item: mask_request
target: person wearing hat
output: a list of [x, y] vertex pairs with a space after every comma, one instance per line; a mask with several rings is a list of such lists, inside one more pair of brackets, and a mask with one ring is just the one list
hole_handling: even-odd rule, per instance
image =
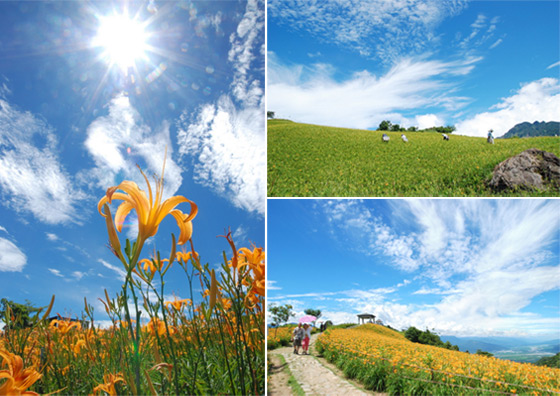
[[492, 136], [493, 131], [491, 128], [488, 132], [487, 142], [491, 144], [494, 144], [494, 139], [493, 134]]

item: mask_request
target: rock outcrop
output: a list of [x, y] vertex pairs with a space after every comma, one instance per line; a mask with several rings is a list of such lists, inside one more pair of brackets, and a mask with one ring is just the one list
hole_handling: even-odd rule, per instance
[[488, 185], [493, 189], [499, 191], [507, 189], [521, 188], [526, 189], [546, 189], [551, 188], [560, 190], [560, 159], [552, 153], [532, 148], [525, 151], [500, 163], [494, 169], [493, 176]]

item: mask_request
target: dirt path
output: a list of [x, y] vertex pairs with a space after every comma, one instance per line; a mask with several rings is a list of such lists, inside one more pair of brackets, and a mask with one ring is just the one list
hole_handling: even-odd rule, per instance
[[279, 356], [283, 357], [293, 377], [301, 387], [306, 395], [319, 395], [323, 396], [336, 395], [354, 396], [363, 395], [383, 395], [365, 390], [354, 383], [349, 382], [336, 367], [328, 363], [323, 358], [318, 358], [314, 346], [318, 334], [314, 334], [311, 339], [310, 348], [310, 355], [294, 355], [292, 347], [285, 347], [276, 349], [269, 352], [269, 356], [273, 364], [270, 370], [270, 379], [268, 385], [268, 395], [273, 396], [278, 396], [293, 395], [291, 388], [287, 383], [289, 376], [282, 364], [282, 360]]

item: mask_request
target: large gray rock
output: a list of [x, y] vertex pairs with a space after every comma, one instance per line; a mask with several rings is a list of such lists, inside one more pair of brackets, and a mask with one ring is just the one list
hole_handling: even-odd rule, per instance
[[550, 187], [554, 189], [560, 189], [560, 159], [552, 153], [532, 148], [525, 151], [498, 164], [494, 169], [492, 178], [488, 185], [495, 190], [500, 190], [517, 188], [532, 189], [536, 188], [541, 189], [546, 189]]

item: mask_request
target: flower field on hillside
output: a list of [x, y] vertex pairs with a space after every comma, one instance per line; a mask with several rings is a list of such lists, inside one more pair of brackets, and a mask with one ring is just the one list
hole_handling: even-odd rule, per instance
[[287, 346], [291, 344], [291, 339], [293, 331], [296, 326], [294, 325], [287, 325], [282, 327], [274, 328], [269, 328], [267, 338], [267, 349], [274, 349], [283, 346]]
[[433, 395], [466, 394], [470, 395], [489, 394], [508, 394], [551, 395], [560, 393], [560, 370], [551, 368], [502, 360], [495, 358], [444, 349], [410, 342], [401, 334], [378, 325], [366, 325], [353, 329], [328, 331], [320, 336], [317, 342], [317, 348], [328, 360], [336, 364], [348, 377], [357, 379], [369, 389], [388, 392], [392, 394], [429, 394]]
[[400, 139], [401, 132], [384, 132], [391, 138], [388, 143], [381, 142], [381, 131], [368, 131], [301, 124], [284, 120], [269, 120], [268, 125], [268, 197], [286, 197], [425, 196], [558, 196], [558, 191], [511, 191], [495, 193], [484, 184], [490, 179], [495, 166], [506, 159], [532, 147], [560, 155], [559, 137], [541, 137], [522, 139], [496, 139], [494, 146], [487, 144], [486, 139], [452, 135], [449, 141], [443, 141], [441, 134], [434, 132], [406, 132], [409, 142], [405, 143]]
[[[153, 193], [148, 180], [149, 196], [133, 182], [127, 181], [109, 188], [97, 207], [106, 222], [110, 246], [126, 274], [122, 290], [112, 297], [107, 293], [100, 299], [113, 324], [107, 329], [96, 328], [92, 307], [85, 298], [83, 318], [48, 320], [54, 300], [23, 325], [22, 320], [6, 309], [4, 333], [0, 333], [0, 395], [67, 394], [138, 394], [142, 395], [173, 394], [263, 394], [265, 385], [264, 312], [265, 252], [260, 248], [236, 248], [230, 232], [224, 236], [232, 251], [229, 261], [224, 253], [224, 262], [219, 270], [209, 268], [209, 264], [203, 264], [192, 240], [192, 221], [197, 213], [196, 205], [184, 197], [176, 196], [162, 202], [163, 175]], [[174, 236], [169, 256], [164, 259], [158, 251], [148, 258], [141, 249], [145, 241], [157, 233], [159, 224], [168, 213], [176, 219], [181, 233], [177, 242]], [[184, 276], [186, 290], [190, 290], [190, 299], [164, 300], [165, 276]], [[121, 244], [119, 237], [125, 218], [133, 208], [138, 214], [138, 237], [134, 243]], [[112, 200], [122, 200], [113, 221], [108, 204]], [[191, 212], [185, 213], [174, 207], [188, 201]], [[190, 249], [177, 250], [177, 245], [190, 244]]]

